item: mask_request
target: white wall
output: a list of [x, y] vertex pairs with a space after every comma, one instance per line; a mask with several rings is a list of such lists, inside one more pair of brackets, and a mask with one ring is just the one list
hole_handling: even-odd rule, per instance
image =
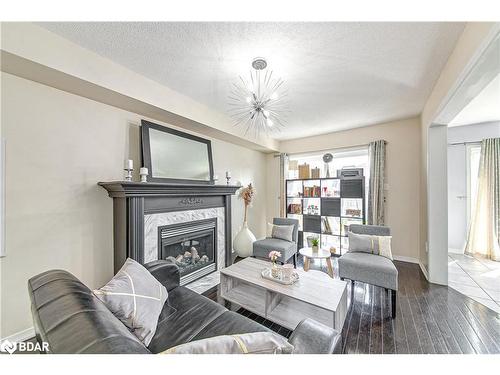
[[447, 205], [447, 127], [444, 125], [436, 125], [429, 128], [428, 143], [428, 156], [429, 160], [428, 171], [427, 190], [429, 193], [429, 199], [427, 203], [428, 221], [428, 226], [427, 230], [428, 236], [428, 277], [430, 282], [447, 285], [448, 281], [448, 225], [447, 220], [448, 216]]
[[[8, 74], [2, 73], [1, 119], [3, 136], [7, 138], [7, 257], [1, 260], [0, 289], [2, 294], [1, 321], [2, 338], [32, 327], [27, 288], [27, 280], [38, 273], [55, 268], [65, 269], [73, 273], [91, 288], [100, 286], [111, 278], [113, 273], [112, 202], [105, 190], [97, 186], [96, 182], [123, 179], [123, 160], [130, 157], [139, 166], [139, 127], [141, 116]], [[266, 224], [266, 155], [260, 152], [212, 139], [214, 168], [222, 184], [225, 171], [230, 169], [234, 179], [246, 183], [252, 181], [259, 192], [249, 216], [249, 225], [258, 237], [265, 234]], [[233, 236], [238, 229], [243, 217], [242, 203], [233, 197]]]
[[[386, 225], [390, 226], [393, 234], [393, 254], [403, 260], [418, 261], [419, 254], [420, 188], [419, 184], [420, 176], [420, 118], [415, 118], [400, 120], [387, 123], [311, 137], [281, 142], [281, 151], [290, 154], [364, 145], [376, 140], [383, 139], [387, 140], [386, 173], [388, 188], [386, 194], [387, 198], [386, 211]], [[279, 190], [275, 188], [268, 194], [276, 198], [279, 194]], [[274, 175], [279, 172], [275, 169]]]

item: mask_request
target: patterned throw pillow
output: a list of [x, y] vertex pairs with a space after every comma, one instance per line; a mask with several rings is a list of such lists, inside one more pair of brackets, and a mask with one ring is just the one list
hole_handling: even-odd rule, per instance
[[285, 338], [277, 334], [270, 332], [257, 332], [235, 335], [224, 335], [190, 342], [173, 347], [160, 354], [292, 354], [294, 347]]
[[383, 256], [389, 259], [393, 260], [391, 248], [391, 242], [392, 236], [387, 236], [365, 235], [348, 232], [349, 244], [349, 252], [364, 252]]
[[268, 232], [270, 232], [270, 237], [278, 239], [287, 240], [285, 241], [293, 242], [293, 235], [294, 225], [280, 225], [272, 224], [268, 223]]
[[129, 258], [125, 263], [117, 274], [104, 286], [98, 290], [94, 290], [94, 293], [118, 319], [148, 347], [156, 331], [159, 316], [168, 297], [168, 293], [166, 289], [144, 266]]

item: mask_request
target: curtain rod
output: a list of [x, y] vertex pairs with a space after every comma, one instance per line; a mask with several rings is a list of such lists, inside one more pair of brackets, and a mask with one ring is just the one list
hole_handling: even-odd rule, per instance
[[474, 144], [481, 144], [481, 141], [470, 141], [468, 142], [461, 142], [449, 143], [446, 145], [451, 146], [463, 145]]

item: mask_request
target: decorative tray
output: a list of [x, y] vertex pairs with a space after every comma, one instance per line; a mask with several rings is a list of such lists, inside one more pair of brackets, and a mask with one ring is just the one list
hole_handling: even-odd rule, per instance
[[271, 274], [271, 270], [270, 268], [266, 268], [261, 272], [261, 276], [266, 279], [285, 285], [291, 285], [298, 281], [299, 277], [298, 273], [294, 272], [293, 273], [291, 278], [288, 282], [282, 279], [273, 277]]

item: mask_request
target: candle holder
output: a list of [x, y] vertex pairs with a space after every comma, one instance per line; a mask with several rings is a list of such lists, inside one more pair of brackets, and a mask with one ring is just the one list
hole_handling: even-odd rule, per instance
[[126, 173], [125, 177], [125, 181], [132, 181], [132, 176], [133, 168], [125, 168], [124, 170]]
[[146, 167], [141, 167], [140, 170], [140, 179], [141, 183], [145, 183], [147, 182], [148, 170]]
[[230, 185], [231, 176], [226, 175], [227, 185]]

